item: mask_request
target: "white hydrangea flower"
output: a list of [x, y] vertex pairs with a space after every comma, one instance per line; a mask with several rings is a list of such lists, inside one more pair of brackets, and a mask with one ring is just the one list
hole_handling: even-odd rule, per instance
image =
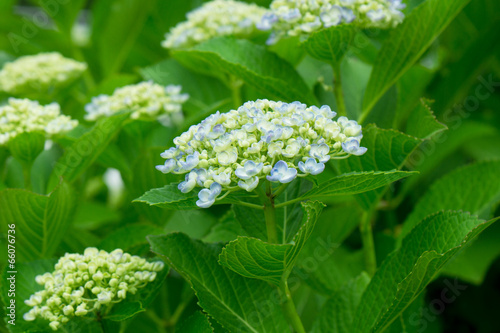
[[261, 20], [257, 26], [260, 30], [271, 30], [272, 34], [268, 41], [268, 44], [273, 44], [285, 36], [304, 36], [321, 29], [342, 24], [354, 24], [362, 28], [387, 28], [394, 27], [403, 21], [404, 15], [401, 11], [406, 5], [402, 3], [402, 0], [274, 0], [271, 4], [270, 11], [263, 15]]
[[163, 124], [168, 125], [172, 119], [182, 117], [182, 104], [189, 98], [189, 94], [181, 94], [182, 87], [175, 85], [162, 86], [151, 81], [145, 81], [140, 83], [117, 88], [111, 96], [107, 95], [101, 95], [92, 98], [92, 102], [85, 106], [86, 113], [85, 120], [94, 121], [101, 117], [107, 117], [123, 110], [132, 110], [131, 119], [159, 120]]
[[78, 120], [72, 120], [69, 116], [61, 115], [60, 107], [57, 103], [53, 103], [43, 106], [36, 101], [32, 101], [28, 99], [23, 99], [9, 98], [8, 102], [5, 106], [0, 106], [0, 145], [7, 144], [11, 139], [24, 132], [38, 132], [45, 133], [47, 137], [72, 130], [78, 125]]
[[215, 0], [206, 3], [200, 7], [192, 11], [187, 14], [187, 21], [179, 23], [166, 34], [162, 46], [169, 49], [182, 48], [190, 47], [217, 36], [234, 36], [242, 38], [247, 38], [258, 32], [256, 25], [267, 10], [256, 5], [232, 0]]
[[148, 283], [154, 281], [158, 272], [164, 269], [164, 263], [160, 261], [154, 262], [148, 262], [143, 258], [125, 253], [119, 248], [109, 253], [95, 248], [87, 248], [83, 254], [71, 254], [67, 253], [61, 257], [54, 267], [54, 272], [36, 276], [35, 281], [45, 288], [34, 294], [24, 303], [33, 308], [24, 314], [24, 320], [31, 321], [41, 318], [51, 321], [49, 325], [53, 330], [57, 330], [74, 316], [83, 316], [93, 311], [118, 303], [124, 299], [127, 293], [134, 294]]
[[309, 107], [299, 102], [288, 103], [265, 100], [249, 101], [237, 109], [224, 113], [218, 112], [209, 116], [199, 124], [191, 126], [188, 130], [173, 140], [175, 146], [160, 154], [166, 160], [164, 164], [155, 167], [163, 173], [186, 174], [186, 179], [177, 186], [182, 193], [190, 192], [197, 187], [202, 187], [197, 205], [203, 208], [210, 207], [224, 190], [228, 193], [237, 190], [254, 191], [262, 178], [273, 182], [288, 183], [299, 177], [322, 173], [329, 159], [339, 159], [354, 155], [362, 155], [367, 149], [359, 146], [362, 136], [362, 128], [357, 122], [343, 117], [333, 120], [336, 115], [326, 104], [320, 108], [313, 106]]
[[73, 81], [81, 75], [87, 68], [86, 64], [64, 57], [59, 53], [53, 52], [51, 53], [42, 53], [35, 55], [21, 57], [12, 62], [6, 63], [0, 73], [0, 90], [15, 96], [43, 94], [48, 93]]

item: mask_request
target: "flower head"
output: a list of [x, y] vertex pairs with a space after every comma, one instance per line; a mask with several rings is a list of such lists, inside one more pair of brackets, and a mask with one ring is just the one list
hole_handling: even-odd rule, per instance
[[362, 28], [387, 28], [394, 27], [403, 21], [404, 14], [400, 11], [406, 7], [401, 0], [275, 0], [270, 4], [271, 11], [263, 15], [257, 27], [262, 30], [271, 30], [272, 34], [267, 44], [272, 44], [281, 38], [287, 36], [304, 36], [321, 29], [342, 24], [354, 24]]
[[58, 260], [54, 268], [54, 272], [36, 276], [36, 282], [45, 288], [34, 294], [24, 303], [33, 308], [24, 314], [23, 318], [27, 321], [32, 321], [39, 317], [50, 321], [49, 325], [53, 330], [57, 330], [73, 316], [83, 316], [95, 310], [121, 301], [125, 298], [127, 293], [134, 294], [148, 283], [155, 280], [157, 272], [163, 270], [164, 266], [163, 262], [148, 262], [142, 258], [125, 253], [120, 248], [109, 253], [95, 248], [87, 248], [83, 254], [67, 254]]
[[256, 5], [232, 0], [215, 0], [206, 3], [200, 7], [187, 14], [187, 21], [178, 24], [167, 33], [165, 41], [163, 41], [162, 46], [169, 49], [190, 47], [217, 36], [232, 36], [244, 38], [249, 37], [258, 32], [256, 25], [267, 10]]
[[50, 92], [54, 89], [59, 88], [71, 82], [80, 76], [87, 68], [87, 64], [63, 57], [60, 53], [52, 52], [54, 53], [42, 53], [35, 55], [21, 57], [12, 62], [6, 63], [0, 73], [0, 91], [4, 91], [13, 95], [27, 95], [42, 94]]
[[182, 105], [189, 97], [189, 95], [181, 93], [181, 86], [170, 85], [165, 87], [150, 81], [146, 81], [136, 84], [126, 86], [116, 89], [112, 95], [102, 95], [92, 98], [92, 102], [85, 106], [86, 114], [85, 119], [93, 121], [101, 117], [110, 116], [122, 110], [131, 110], [131, 119], [140, 119], [153, 120], [157, 119], [164, 124], [169, 122], [170, 118], [181, 113]]
[[5, 106], [0, 106], [0, 145], [4, 145], [11, 139], [24, 132], [40, 132], [44, 133], [49, 137], [59, 133], [68, 132], [78, 125], [78, 121], [72, 120], [69, 116], [61, 115], [60, 106], [56, 103], [52, 103], [45, 106], [41, 105], [37, 102], [26, 99], [21, 99], [9, 98], [8, 102]]
[[[309, 107], [299, 102], [288, 103], [265, 100], [249, 101], [237, 109], [224, 113], [218, 112], [209, 116], [199, 124], [191, 126], [188, 131], [174, 139], [175, 147], [170, 148], [160, 155], [167, 160], [156, 168], [163, 173], [186, 174], [185, 181], [181, 182], [178, 187], [183, 193], [187, 193], [198, 187], [202, 187], [197, 205], [204, 208], [211, 206], [223, 190], [229, 192], [237, 190], [254, 191], [262, 178], [273, 182], [288, 183], [299, 177], [319, 174], [324, 170], [326, 162], [332, 158], [336, 159], [345, 158], [351, 155], [361, 155], [367, 149], [359, 146], [362, 136], [361, 126], [345, 117], [341, 117], [336, 121], [332, 119], [337, 115], [326, 105], [320, 108], [313, 106]], [[357, 147], [352, 140], [358, 142]]]

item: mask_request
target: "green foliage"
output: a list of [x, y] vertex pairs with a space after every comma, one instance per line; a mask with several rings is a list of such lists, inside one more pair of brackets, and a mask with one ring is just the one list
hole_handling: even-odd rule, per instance
[[22, 261], [29, 261], [49, 258], [53, 255], [71, 223], [72, 215], [74, 211], [75, 201], [74, 193], [71, 189], [69, 185], [63, 182], [49, 195], [41, 195], [20, 189], [6, 189], [0, 192], [0, 205], [2, 214], [0, 216], [2, 231], [6, 233], [7, 225], [15, 224], [16, 235], [16, 242], [24, 245], [17, 247], [17, 260]]
[[[178, 233], [173, 233], [165, 236], [150, 236], [149, 240], [155, 253], [165, 257], [172, 267], [187, 279], [195, 291], [200, 304], [208, 314], [214, 318], [227, 329], [232, 331], [251, 332], [287, 332], [287, 325], [285, 319], [281, 312], [277, 291], [272, 289], [267, 283], [255, 280], [249, 280], [219, 265], [216, 259], [221, 250], [220, 245], [210, 245], [191, 239], [184, 234]], [[275, 294], [274, 298], [269, 298], [271, 294]]]
[[343, 58], [354, 38], [357, 29], [349, 25], [341, 25], [339, 26], [334, 26], [314, 33], [302, 44], [309, 54], [315, 58], [335, 65], [340, 64]]

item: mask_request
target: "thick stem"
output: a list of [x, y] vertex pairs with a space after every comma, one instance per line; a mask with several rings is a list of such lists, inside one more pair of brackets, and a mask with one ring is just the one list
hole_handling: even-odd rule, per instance
[[284, 311], [290, 323], [294, 329], [298, 333], [304, 333], [306, 332], [299, 316], [292, 298], [292, 296], [288, 286], [287, 278], [284, 276], [280, 284], [280, 290], [284, 299], [284, 303], [282, 305]]
[[31, 185], [31, 171], [33, 163], [22, 163], [23, 174], [24, 178], [24, 185], [25, 189], [30, 190], [31, 190], [32, 186]]
[[333, 85], [334, 93], [337, 105], [337, 112], [339, 116], [345, 116], [347, 115], [344, 97], [342, 83], [341, 75], [340, 64], [334, 64], [332, 65], [333, 69], [334, 79]]
[[371, 277], [375, 274], [377, 268], [375, 247], [374, 244], [372, 228], [371, 221], [371, 211], [367, 212], [364, 212], [362, 218], [360, 225], [360, 230], [363, 246], [366, 270]]
[[276, 224], [276, 212], [274, 204], [274, 198], [272, 192], [272, 184], [268, 181], [266, 181], [266, 193], [267, 199], [264, 205], [264, 210], [266, 225], [267, 232], [268, 242], [273, 244], [278, 243], [278, 240]]

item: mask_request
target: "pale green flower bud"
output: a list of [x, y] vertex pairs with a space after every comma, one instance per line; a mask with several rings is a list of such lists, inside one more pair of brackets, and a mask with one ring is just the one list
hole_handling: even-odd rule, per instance
[[60, 108], [57, 103], [52, 103], [42, 107], [38, 102], [25, 99], [21, 99], [9, 98], [8, 102], [5, 106], [0, 106], [0, 146], [8, 143], [13, 138], [22, 133], [28, 132], [37, 132], [45, 134], [49, 138], [60, 133], [64, 133], [70, 131], [78, 125], [78, 121], [72, 120], [69, 116], [61, 115]]
[[169, 49], [190, 47], [217, 36], [233, 36], [241, 38], [247, 38], [260, 32], [255, 26], [260, 20], [266, 9], [253, 4], [230, 0], [215, 0], [206, 3], [200, 7], [187, 14], [187, 21], [179, 23], [166, 34], [166, 38], [162, 46]]
[[36, 55], [24, 56], [17, 59], [15, 61], [6, 63], [0, 73], [0, 90], [16, 96], [27, 97], [46, 94], [55, 89], [58, 89], [69, 84], [81, 75], [87, 68], [87, 64], [63, 57], [60, 53], [53, 53], [41, 53]]

